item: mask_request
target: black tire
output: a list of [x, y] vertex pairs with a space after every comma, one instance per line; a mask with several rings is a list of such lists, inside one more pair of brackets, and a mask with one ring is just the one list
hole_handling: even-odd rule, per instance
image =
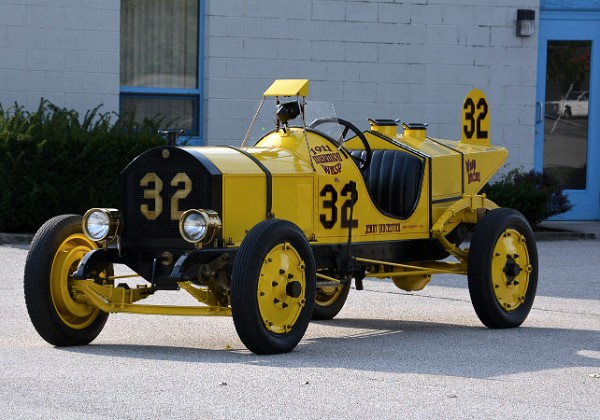
[[231, 306], [234, 324], [239, 337], [247, 348], [256, 354], [273, 354], [289, 352], [294, 349], [304, 335], [310, 321], [315, 299], [315, 289], [316, 279], [314, 258], [309, 243], [300, 229], [292, 222], [275, 219], [269, 219], [261, 222], [252, 228], [244, 239], [234, 262], [231, 283]]
[[521, 213], [508, 207], [489, 211], [475, 229], [470, 246], [468, 265], [468, 284], [472, 303], [481, 322], [489, 328], [511, 328], [520, 326], [526, 319], [532, 307], [536, 292], [538, 277], [538, 258], [535, 237], [529, 224]]
[[[82, 234], [82, 217], [78, 215], [61, 215], [48, 220], [38, 231], [34, 237], [26, 260], [24, 272], [24, 290], [26, 306], [31, 320], [39, 335], [49, 343], [58, 346], [72, 346], [88, 344], [96, 338], [105, 325], [108, 314], [85, 304], [74, 301], [69, 290], [70, 277], [84, 254], [97, 247]], [[106, 272], [112, 275], [112, 267]]]
[[350, 289], [350, 281], [346, 285], [335, 287], [336, 286], [326, 287], [317, 287], [315, 304], [312, 315], [312, 320], [329, 320], [334, 318], [342, 309], [347, 299]]

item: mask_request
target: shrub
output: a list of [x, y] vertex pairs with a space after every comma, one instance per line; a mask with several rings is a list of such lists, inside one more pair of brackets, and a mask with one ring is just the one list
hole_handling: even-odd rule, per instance
[[527, 219], [532, 227], [552, 216], [564, 213], [570, 210], [573, 206], [569, 201], [557, 179], [548, 174], [532, 170], [525, 172], [518, 169], [513, 169], [501, 177], [497, 183], [485, 185], [483, 192], [493, 201], [502, 207], [509, 207], [520, 211]]
[[[140, 123], [134, 122], [134, 116], [125, 119], [116, 117], [110, 113], [99, 113], [99, 107], [87, 112], [82, 119], [76, 111], [58, 107], [43, 99], [35, 112], [28, 112], [17, 104], [5, 110], [0, 104], [0, 210], [0, 231], [17, 232], [33, 232], [46, 220], [54, 215], [66, 213], [81, 213], [93, 206], [118, 207], [119, 199], [119, 174], [129, 161], [144, 150], [165, 143], [157, 132], [161, 120], [145, 120]], [[117, 118], [113, 125], [111, 117]]]

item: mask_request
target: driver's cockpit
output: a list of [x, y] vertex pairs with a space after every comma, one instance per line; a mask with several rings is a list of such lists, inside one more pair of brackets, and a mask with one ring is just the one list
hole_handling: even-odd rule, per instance
[[[364, 132], [348, 121], [337, 117], [333, 105], [329, 102], [306, 101], [308, 86], [308, 80], [278, 80], [266, 91], [242, 145], [250, 138], [259, 143], [265, 134], [258, 138], [250, 137], [253, 126], [263, 127], [269, 123], [267, 118], [260, 119], [259, 114], [267, 97], [275, 97], [275, 117], [271, 114], [271, 128], [275, 124], [275, 131], [282, 130], [284, 136], [292, 126], [289, 123], [300, 118], [296, 126], [304, 131], [307, 150], [311, 150], [306, 132], [315, 132], [327, 139], [339, 150], [350, 156], [360, 170], [371, 199], [381, 212], [395, 218], [406, 219], [414, 212], [419, 198], [425, 165], [425, 158], [393, 145], [394, 139], [399, 120], [369, 120], [372, 129]], [[389, 147], [373, 149], [365, 134], [374, 135], [385, 140]], [[280, 97], [294, 97], [296, 100], [281, 101]], [[353, 147], [347, 147], [350, 139]]]
[[[361, 172], [372, 200], [382, 212], [401, 219], [408, 218], [413, 212], [418, 201], [423, 176], [424, 166], [424, 160], [403, 150], [375, 149], [372, 153], [370, 165]], [[351, 156], [361, 158], [365, 155], [365, 150], [350, 150]]]

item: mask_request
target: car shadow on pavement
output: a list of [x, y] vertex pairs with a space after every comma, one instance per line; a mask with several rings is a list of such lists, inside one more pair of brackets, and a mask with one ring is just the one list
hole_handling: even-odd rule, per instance
[[360, 329], [364, 331], [349, 336], [314, 338], [306, 346], [308, 352], [337, 351], [346, 366], [380, 371], [403, 372], [477, 378], [489, 378], [527, 372], [578, 366], [600, 370], [600, 332], [573, 329], [537, 328], [524, 326], [512, 329], [491, 329], [481, 326], [469, 326], [429, 322], [371, 319], [345, 319], [341, 318], [321, 323], [333, 327]]
[[[182, 347], [158, 345], [96, 344], [78, 347], [60, 348], [60, 350], [91, 355], [205, 364], [212, 363], [242, 364], [266, 367], [297, 368], [330, 368], [395, 373], [412, 373], [486, 379], [522, 373], [574, 367], [589, 368], [589, 374], [600, 374], [600, 332], [586, 330], [524, 327], [513, 329], [493, 330], [483, 327], [463, 326], [439, 323], [396, 320], [339, 318], [334, 320], [314, 322], [309, 329], [310, 333], [293, 352], [281, 355], [261, 356], [253, 354], [241, 346], [232, 348], [214, 349], [214, 343], [208, 348], [202, 348], [201, 337], [196, 340], [199, 347]], [[344, 329], [352, 330], [345, 335]]]

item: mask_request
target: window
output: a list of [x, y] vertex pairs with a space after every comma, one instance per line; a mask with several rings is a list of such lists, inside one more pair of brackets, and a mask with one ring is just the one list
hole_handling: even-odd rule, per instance
[[588, 146], [589, 138], [588, 107], [590, 90], [592, 41], [561, 41], [550, 40], [547, 44], [545, 110], [543, 162], [543, 173], [553, 175], [565, 189], [586, 190], [588, 183]]
[[134, 114], [137, 120], [159, 116], [163, 119], [164, 128], [184, 129], [186, 138], [194, 142], [200, 142], [201, 135], [202, 55], [203, 1], [199, 0], [121, 0], [120, 94], [120, 115]]

